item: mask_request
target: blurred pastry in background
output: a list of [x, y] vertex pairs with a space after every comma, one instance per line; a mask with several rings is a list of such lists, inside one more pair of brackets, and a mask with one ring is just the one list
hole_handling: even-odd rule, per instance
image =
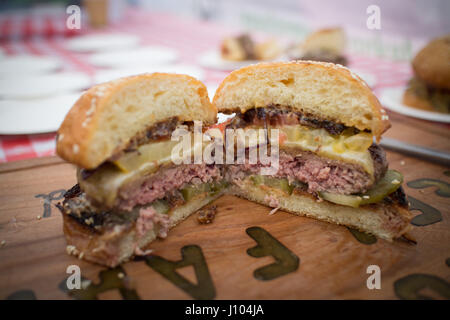
[[235, 61], [252, 60], [256, 59], [255, 48], [255, 44], [253, 40], [248, 34], [243, 34], [236, 37], [229, 37], [224, 39], [221, 48], [221, 54], [223, 59]]
[[326, 62], [330, 62], [347, 66], [347, 60], [345, 56], [346, 38], [345, 31], [341, 28], [337, 27], [335, 28], [331, 28], [321, 29], [312, 33], [304, 41], [304, 42], [296, 46], [290, 50], [290, 56], [296, 60], [308, 60]]
[[414, 73], [414, 77], [409, 81], [408, 86], [403, 95], [403, 104], [420, 109], [437, 112], [446, 113], [450, 113], [450, 33], [449, 35], [435, 39], [430, 42], [417, 53], [412, 62], [412, 66]]
[[272, 39], [259, 43], [258, 42], [255, 46], [255, 51], [257, 60], [271, 60], [276, 58], [280, 55], [282, 50], [280, 48], [276, 40]]
[[258, 43], [253, 40], [248, 34], [244, 34], [234, 37], [229, 37], [224, 39], [221, 46], [221, 55], [223, 59], [228, 60], [234, 61], [257, 60], [270, 60], [275, 58], [279, 56], [281, 52], [280, 48], [275, 40], [270, 40]]

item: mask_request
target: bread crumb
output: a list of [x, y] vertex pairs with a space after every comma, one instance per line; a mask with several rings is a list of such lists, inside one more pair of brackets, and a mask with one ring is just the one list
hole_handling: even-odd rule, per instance
[[395, 179], [394, 180], [393, 179], [391, 183], [394, 184], [398, 184], [401, 182], [399, 180]]
[[217, 212], [217, 206], [214, 205], [200, 210], [198, 211], [197, 220], [200, 224], [207, 224], [212, 223], [214, 219]]
[[141, 256], [145, 256], [151, 254], [153, 251], [153, 249], [149, 249], [145, 250], [145, 251], [138, 247], [136, 247], [134, 253], [136, 254], [134, 255]]
[[6, 244], [6, 240], [2, 240], [0, 243], [0, 247], [4, 247]]
[[84, 252], [81, 252], [78, 257], [80, 260], [84, 257]]
[[370, 196], [366, 195], [363, 195], [362, 198], [365, 199], [370, 199]]
[[272, 215], [276, 213], [280, 208], [281, 207], [277, 207], [273, 209], [269, 212], [269, 215]]
[[120, 272], [119, 272], [117, 276], [118, 276], [119, 279], [123, 279], [125, 277], [124, 273]]
[[67, 245], [66, 248], [66, 252], [70, 255], [77, 255], [78, 251], [76, 247], [72, 245]]
[[41, 216], [39, 214], [37, 217], [37, 220], [40, 220], [41, 218]]

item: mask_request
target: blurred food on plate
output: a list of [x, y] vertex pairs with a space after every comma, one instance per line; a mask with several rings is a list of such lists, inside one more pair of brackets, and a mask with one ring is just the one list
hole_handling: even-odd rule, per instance
[[347, 65], [347, 58], [345, 57], [346, 39], [346, 35], [343, 29], [339, 27], [331, 28], [321, 29], [312, 33], [301, 43], [290, 49], [289, 55], [296, 60], [310, 60], [315, 61], [330, 62], [343, 65]]
[[249, 34], [242, 34], [235, 37], [228, 37], [223, 40], [221, 47], [221, 57], [226, 60], [234, 61], [257, 60], [269, 60], [277, 58], [280, 54], [281, 50], [276, 41], [273, 39], [261, 42], [256, 42]]
[[403, 104], [416, 108], [431, 111], [445, 113], [450, 113], [450, 34], [443, 37], [435, 39], [430, 42], [416, 54], [412, 62], [412, 66], [414, 73], [413, 78], [409, 81], [408, 86], [403, 95]]
[[281, 51], [281, 50], [276, 40], [272, 39], [266, 41], [259, 43], [258, 42], [255, 46], [256, 56], [257, 60], [271, 60], [276, 58], [280, 55]]

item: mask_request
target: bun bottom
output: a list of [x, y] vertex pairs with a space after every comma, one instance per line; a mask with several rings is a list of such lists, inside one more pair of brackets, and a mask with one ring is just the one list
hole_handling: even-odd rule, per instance
[[[113, 228], [106, 232], [100, 233], [89, 227], [80, 223], [69, 215], [63, 212], [63, 229], [67, 243], [67, 252], [80, 258], [85, 260], [110, 267], [114, 267], [131, 259], [137, 251], [144, 252], [147, 245], [157, 238], [159, 231], [159, 225], [155, 224], [153, 229], [149, 230], [143, 235], [138, 237], [136, 230], [135, 223], [131, 223], [125, 227], [119, 228]], [[223, 194], [219, 193], [217, 195], [193, 199], [187, 203], [174, 209], [170, 214], [170, 221], [169, 228], [173, 227], [201, 208], [210, 203]]]
[[249, 183], [231, 187], [231, 191], [234, 195], [271, 207], [275, 207], [274, 202], [282, 210], [298, 215], [308, 217], [336, 224], [350, 227], [376, 236], [385, 240], [392, 241], [407, 232], [411, 227], [410, 223], [412, 215], [404, 201], [393, 200], [389, 203], [385, 202], [363, 206], [356, 208], [336, 204], [323, 200], [319, 200], [311, 194], [305, 193], [295, 193], [288, 195], [275, 189], [265, 186], [264, 189]]

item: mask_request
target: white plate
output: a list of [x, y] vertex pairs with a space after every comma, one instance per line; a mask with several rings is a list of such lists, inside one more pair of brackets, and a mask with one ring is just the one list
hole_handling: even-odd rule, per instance
[[0, 59], [0, 78], [9, 77], [12, 73], [12, 75], [21, 74], [40, 74], [45, 73], [52, 72], [62, 67], [62, 63], [59, 59], [52, 57], [29, 55], [18, 55], [14, 56], [5, 56]]
[[7, 78], [0, 78], [0, 99], [27, 99], [42, 98], [74, 92], [86, 89], [91, 85], [91, 80], [87, 75], [75, 72], [66, 72], [62, 73], [58, 73], [42, 75], [18, 75]]
[[381, 91], [379, 95], [380, 101], [387, 109], [409, 116], [421, 119], [439, 122], [450, 123], [450, 115], [441, 113], [422, 110], [407, 106], [402, 103], [403, 94], [406, 87], [397, 87], [395, 88], [387, 88]]
[[234, 70], [253, 64], [261, 62], [256, 60], [237, 61], [233, 61], [225, 60], [221, 57], [220, 52], [216, 50], [212, 51], [209, 51], [201, 55], [198, 62], [202, 67], [219, 70], [224, 71], [230, 71]]
[[109, 70], [98, 71], [95, 75], [94, 80], [96, 84], [106, 82], [120, 78], [128, 76], [140, 74], [145, 73], [160, 72], [169, 73], [186, 74], [191, 76], [199, 80], [204, 80], [204, 71], [196, 66], [190, 65], [181, 65], [153, 66], [142, 66], [138, 68], [115, 69]]
[[139, 44], [139, 37], [134, 35], [118, 33], [116, 34], [106, 34], [94, 35], [80, 36], [67, 41], [66, 46], [69, 50], [80, 52], [106, 52], [114, 50], [120, 50], [129, 49], [135, 47]]
[[375, 75], [372, 75], [374, 74], [363, 71], [359, 71], [361, 70], [351, 68], [351, 71], [358, 75], [361, 78], [366, 82], [368, 86], [372, 88], [376, 86], [377, 82]]
[[148, 46], [145, 47], [122, 51], [108, 52], [94, 54], [89, 57], [89, 62], [93, 65], [99, 67], [109, 67], [113, 68], [118, 67], [134, 67], [151, 64], [152, 65], [165, 64], [173, 62], [179, 57], [176, 52], [170, 48], [158, 46]]
[[0, 134], [30, 134], [52, 132], [56, 131], [59, 127], [68, 111], [79, 97], [81, 93], [65, 95], [44, 99], [22, 100], [23, 101], [13, 100], [0, 100]]

